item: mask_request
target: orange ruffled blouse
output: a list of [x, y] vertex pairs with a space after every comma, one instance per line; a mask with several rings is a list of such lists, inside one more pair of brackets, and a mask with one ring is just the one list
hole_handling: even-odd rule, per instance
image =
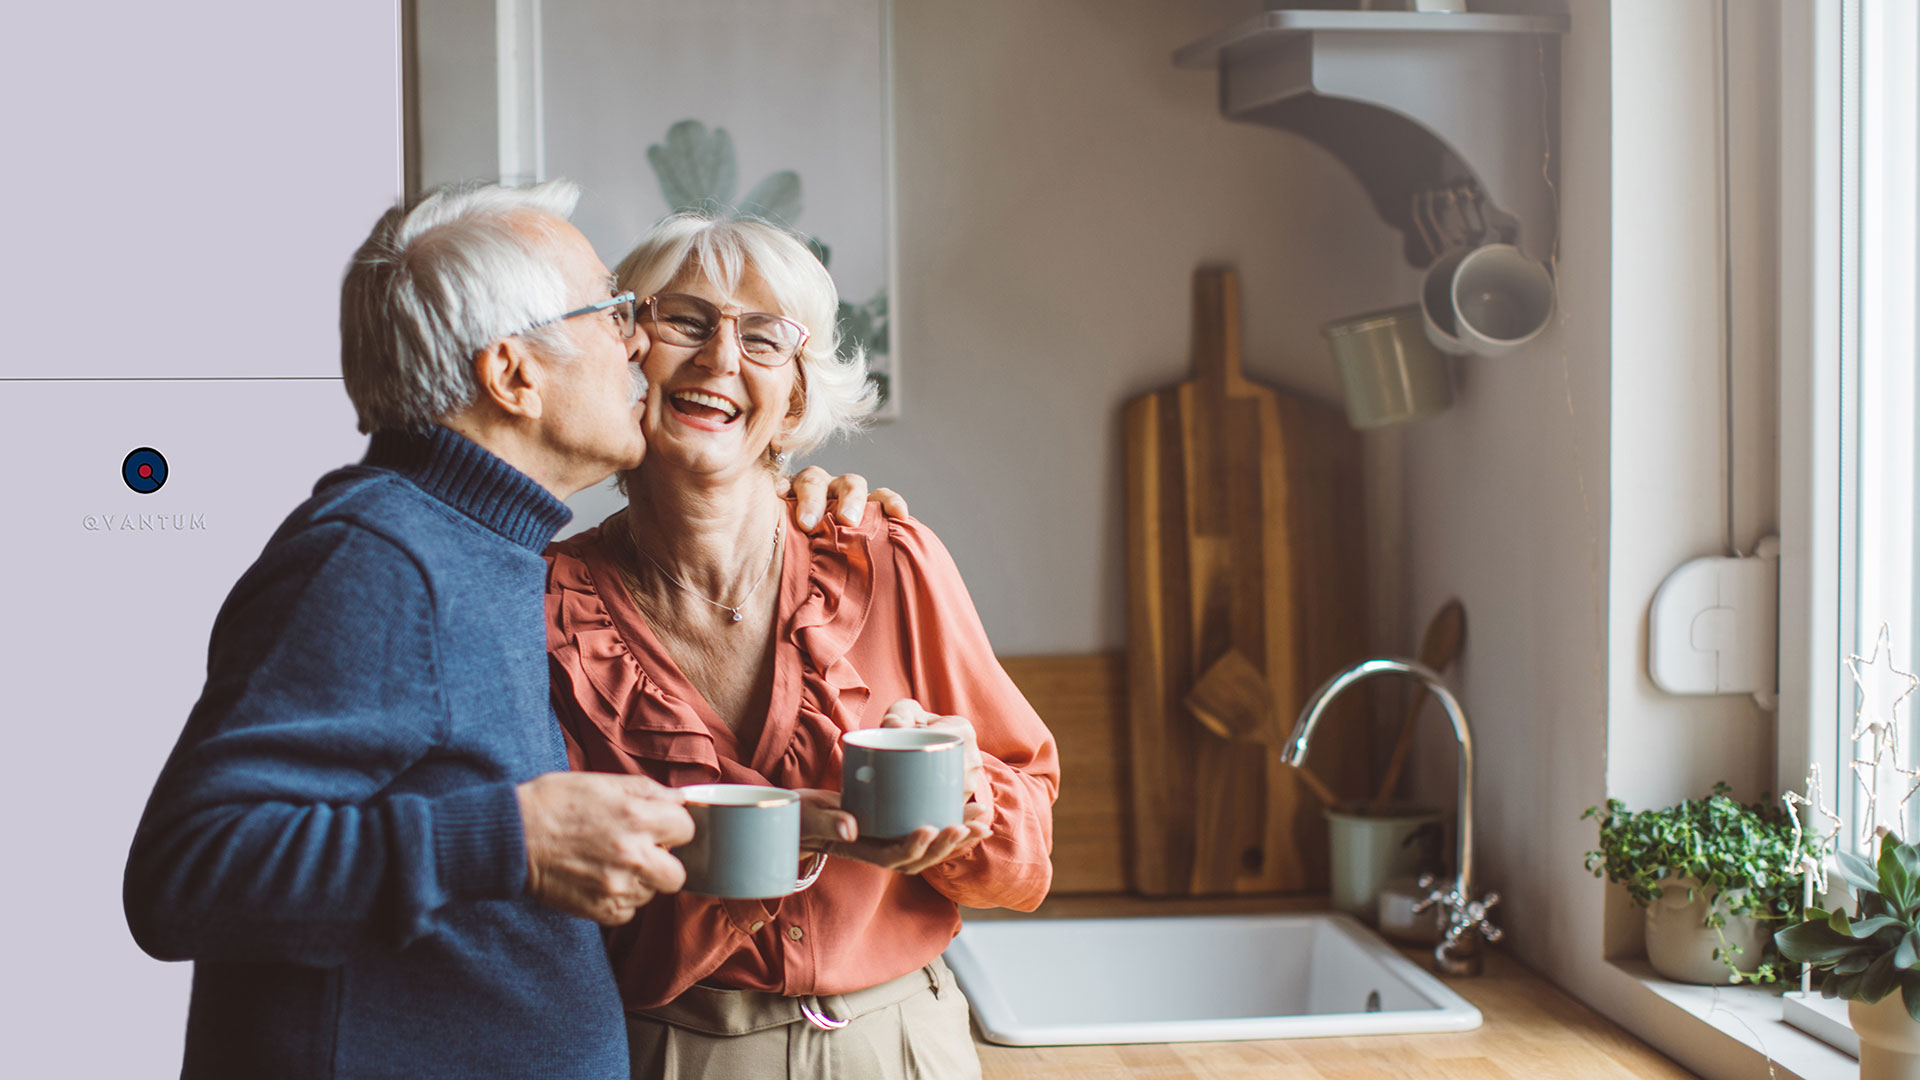
[[546, 613], [555, 703], [574, 768], [645, 775], [672, 786], [724, 782], [839, 790], [842, 732], [879, 726], [886, 708], [899, 698], [913, 697], [933, 713], [964, 716], [974, 724], [993, 796], [990, 835], [916, 877], [847, 859], [831, 858], [817, 882], [804, 892], [769, 901], [722, 900], [685, 894], [657, 897], [610, 937], [610, 950], [627, 1009], [645, 1009], [669, 1002], [695, 983], [792, 995], [844, 993], [878, 984], [930, 963], [960, 929], [958, 906], [1034, 909], [1046, 895], [1051, 881], [1052, 808], [1060, 778], [1055, 744], [1047, 728], [998, 663], [952, 558], [931, 531], [912, 519], [892, 520], [874, 510], [853, 528], [831, 518], [815, 536], [788, 529], [781, 576], [770, 709], [757, 744], [745, 747], [680, 673], [635, 606], [596, 528], [550, 547]]

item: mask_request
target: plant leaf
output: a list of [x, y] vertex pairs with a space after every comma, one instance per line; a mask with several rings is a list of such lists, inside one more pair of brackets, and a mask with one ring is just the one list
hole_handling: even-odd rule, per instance
[[738, 208], [742, 213], [754, 215], [790, 228], [802, 212], [802, 184], [798, 174], [789, 169], [767, 176], [751, 190]]
[[1890, 837], [1884, 837], [1882, 843], [1877, 868], [1880, 895], [1896, 910], [1903, 909], [1911, 886], [1912, 877], [1898, 856], [1899, 844]]
[[1903, 969], [1913, 969], [1920, 966], [1920, 933], [1910, 928], [1902, 937], [1894, 953], [1894, 964]]
[[1863, 949], [1851, 952], [1832, 965], [1832, 970], [1837, 974], [1848, 975], [1862, 973], [1870, 966], [1874, 959], [1870, 952]]
[[1920, 875], [1920, 851], [1910, 844], [1895, 841], [1891, 846], [1896, 858], [1907, 874], [1910, 880]]
[[1828, 966], [1862, 946], [1850, 935], [1834, 929], [1827, 923], [1809, 921], [1785, 928], [1774, 935], [1774, 940], [1782, 955], [1791, 961]]
[[1902, 989], [1903, 1002], [1911, 1018], [1920, 1023], [1920, 980], [1903, 982]]
[[1889, 927], [1898, 927], [1905, 929], [1906, 925], [1900, 920], [1887, 916], [1875, 916], [1853, 922], [1845, 931], [1850, 936], [1856, 939], [1867, 939]]
[[730, 135], [722, 127], [709, 131], [701, 121], [689, 119], [673, 124], [662, 144], [649, 145], [647, 157], [658, 178], [663, 196], [673, 211], [700, 208], [710, 204], [726, 205], [731, 201], [737, 182], [735, 155]]
[[1878, 877], [1872, 864], [1862, 857], [1853, 852], [1835, 852], [1837, 862], [1843, 876], [1856, 893], [1865, 892], [1878, 892], [1879, 886]]
[[1898, 971], [1894, 964], [1892, 953], [1885, 953], [1876, 958], [1862, 975], [1858, 998], [1867, 1004], [1877, 1003], [1896, 987]]

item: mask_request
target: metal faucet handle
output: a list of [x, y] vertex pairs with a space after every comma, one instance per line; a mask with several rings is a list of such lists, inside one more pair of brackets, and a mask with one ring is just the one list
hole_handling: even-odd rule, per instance
[[1469, 902], [1454, 915], [1454, 920], [1463, 930], [1470, 927], [1477, 931], [1486, 942], [1499, 942], [1503, 936], [1503, 930], [1488, 918], [1489, 910], [1500, 902], [1501, 897], [1497, 892], [1491, 891], [1479, 900]]
[[1426, 890], [1424, 898], [1416, 902], [1412, 910], [1415, 914], [1423, 913], [1438, 905], [1451, 916], [1458, 898], [1456, 891], [1443, 885], [1438, 877], [1430, 872], [1420, 876], [1416, 884], [1417, 889]]
[[1502, 939], [1503, 931], [1489, 919], [1489, 911], [1500, 902], [1501, 898], [1497, 892], [1490, 891], [1478, 900], [1469, 900], [1456, 888], [1445, 885], [1434, 874], [1425, 874], [1418, 880], [1418, 887], [1427, 890], [1427, 895], [1414, 906], [1413, 913], [1422, 913], [1437, 906], [1445, 913], [1447, 922], [1446, 938], [1453, 943], [1470, 930], [1477, 931], [1484, 940], [1494, 943]]

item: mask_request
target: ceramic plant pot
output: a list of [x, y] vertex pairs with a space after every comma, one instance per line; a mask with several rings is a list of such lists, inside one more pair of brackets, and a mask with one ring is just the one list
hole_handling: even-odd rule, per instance
[[1897, 990], [1871, 1006], [1858, 1001], [1849, 1001], [1849, 1017], [1860, 1044], [1860, 1080], [1920, 1080], [1920, 1023], [1913, 1019], [1904, 1005], [1902, 993]]
[[1662, 896], [1646, 907], [1645, 938], [1648, 959], [1655, 972], [1672, 981], [1697, 984], [1727, 984], [1731, 972], [1725, 963], [1712, 954], [1724, 944], [1741, 948], [1735, 962], [1748, 969], [1757, 964], [1769, 938], [1766, 927], [1751, 917], [1729, 915], [1720, 931], [1705, 925], [1711, 902], [1706, 889], [1691, 878], [1668, 878], [1661, 881]]

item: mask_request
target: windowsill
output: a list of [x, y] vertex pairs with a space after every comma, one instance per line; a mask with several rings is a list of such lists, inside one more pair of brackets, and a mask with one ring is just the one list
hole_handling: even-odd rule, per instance
[[1676, 983], [1657, 976], [1642, 956], [1611, 961], [1613, 966], [1671, 1005], [1746, 1046], [1770, 1061], [1776, 1076], [1810, 1080], [1855, 1080], [1860, 1073], [1856, 1059], [1783, 1021], [1782, 1000], [1779, 990], [1747, 986], [1708, 986]]

